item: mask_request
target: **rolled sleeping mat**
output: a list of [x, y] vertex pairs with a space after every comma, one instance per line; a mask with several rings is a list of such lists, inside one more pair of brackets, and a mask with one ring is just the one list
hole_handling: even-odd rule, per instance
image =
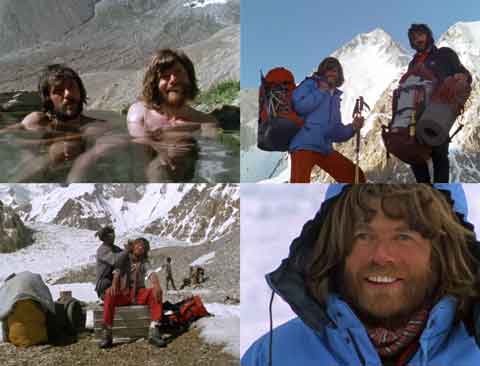
[[451, 106], [448, 104], [432, 102], [426, 108], [416, 126], [416, 138], [422, 143], [431, 146], [439, 146], [446, 142], [449, 138], [449, 132], [455, 121], [456, 115]]

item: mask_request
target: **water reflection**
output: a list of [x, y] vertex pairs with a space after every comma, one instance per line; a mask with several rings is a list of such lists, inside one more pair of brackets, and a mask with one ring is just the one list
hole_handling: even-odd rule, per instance
[[[154, 147], [133, 143], [125, 128], [125, 117], [115, 112], [97, 111], [88, 111], [84, 113], [91, 118], [107, 121], [113, 125], [112, 130], [97, 139], [87, 136], [79, 137], [72, 131], [51, 132], [47, 137], [44, 132], [26, 131], [14, 131], [0, 135], [1, 142], [0, 147], [0, 181], [5, 182], [143, 182], [238, 182], [240, 177], [239, 169], [240, 161], [238, 150], [230, 147], [216, 138], [201, 136], [197, 133], [181, 136], [167, 136]], [[21, 117], [15, 120], [9, 119], [4, 116], [0, 128], [21, 121]], [[52, 139], [49, 144], [38, 144], [39, 139]]]

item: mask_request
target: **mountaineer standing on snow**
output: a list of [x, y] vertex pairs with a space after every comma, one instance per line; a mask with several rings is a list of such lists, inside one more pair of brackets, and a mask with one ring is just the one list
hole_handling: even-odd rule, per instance
[[[342, 93], [338, 88], [344, 83], [343, 69], [339, 61], [332, 57], [327, 57], [320, 64], [312, 77], [307, 77], [294, 91], [292, 97], [293, 107], [298, 115], [306, 122], [290, 142], [289, 151], [291, 158], [291, 183], [309, 183], [312, 167], [317, 165], [328, 173], [338, 182], [353, 183], [355, 176], [355, 164], [350, 160], [332, 148], [332, 142], [345, 142], [354, 136], [355, 132], [362, 128], [364, 121], [363, 117], [354, 118], [353, 122], [348, 125], [344, 125], [341, 120], [340, 105], [340, 97]], [[366, 180], [364, 174], [360, 169], [359, 174], [359, 181], [363, 184]]]

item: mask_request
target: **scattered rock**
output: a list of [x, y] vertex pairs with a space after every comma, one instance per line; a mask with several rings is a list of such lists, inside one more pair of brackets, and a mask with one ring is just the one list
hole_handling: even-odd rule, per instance
[[239, 359], [223, 351], [223, 347], [206, 343], [200, 338], [200, 330], [193, 328], [176, 338], [164, 348], [157, 348], [151, 345], [145, 340], [129, 343], [119, 344], [108, 350], [99, 349], [91, 334], [85, 334], [80, 337], [78, 342], [65, 346], [52, 347], [36, 346], [25, 348], [18, 348], [9, 343], [0, 344], [0, 364], [4, 366], [30, 365], [45, 366], [71, 365], [82, 366], [104, 365], [127, 366], [135, 366], [139, 365], [154, 366], [239, 366]]
[[11, 112], [18, 111], [23, 111], [21, 112], [40, 110], [41, 108], [41, 100], [38, 92], [32, 91], [14, 91], [16, 92], [0, 93], [0, 110]]
[[18, 215], [10, 207], [6, 206], [0, 201], [0, 253], [4, 253], [13, 252], [29, 245], [33, 243], [32, 235], [33, 231], [26, 227]]

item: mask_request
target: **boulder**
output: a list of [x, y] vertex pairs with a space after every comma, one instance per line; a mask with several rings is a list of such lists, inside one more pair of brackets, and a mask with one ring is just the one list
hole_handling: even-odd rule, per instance
[[0, 200], [0, 253], [4, 253], [13, 252], [32, 244], [33, 240], [32, 236], [33, 232], [32, 230], [25, 226], [20, 218], [10, 207], [4, 206]]
[[240, 109], [238, 106], [228, 105], [224, 105], [220, 108], [218, 108], [211, 112], [211, 113], [219, 122], [222, 129], [227, 130], [240, 130]]
[[37, 111], [41, 109], [41, 101], [40, 97], [38, 93], [33, 91], [15, 91], [17, 92], [4, 93], [0, 93], [0, 110], [11, 112], [18, 111]]

